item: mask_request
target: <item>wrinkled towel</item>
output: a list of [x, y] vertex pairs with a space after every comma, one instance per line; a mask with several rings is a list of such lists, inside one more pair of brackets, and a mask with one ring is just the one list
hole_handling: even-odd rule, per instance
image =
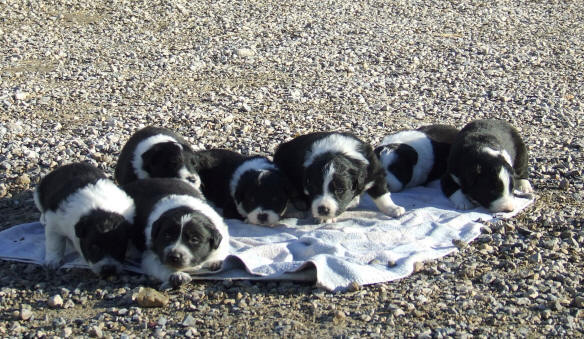
[[[277, 227], [266, 227], [247, 224], [237, 220], [226, 220], [229, 227], [231, 253], [219, 271], [212, 274], [198, 275], [194, 279], [241, 279], [310, 281], [322, 288], [333, 291], [344, 290], [354, 282], [363, 285], [395, 280], [413, 274], [414, 263], [442, 257], [457, 250], [453, 240], [469, 243], [477, 237], [484, 222], [500, 218], [510, 218], [531, 204], [534, 199], [518, 198], [518, 208], [513, 212], [492, 215], [482, 208], [466, 211], [455, 210], [448, 199], [441, 194], [438, 182], [392, 194], [393, 202], [406, 208], [406, 214], [396, 219], [388, 217], [378, 212], [371, 199], [365, 195], [358, 207], [343, 213], [335, 223], [317, 224], [311, 219], [285, 219]], [[14, 226], [0, 233], [0, 259], [42, 264], [44, 256], [44, 228], [39, 222]], [[69, 251], [64, 267], [88, 267], [75, 252]], [[139, 266], [129, 261], [126, 266], [129, 271], [140, 272]]]

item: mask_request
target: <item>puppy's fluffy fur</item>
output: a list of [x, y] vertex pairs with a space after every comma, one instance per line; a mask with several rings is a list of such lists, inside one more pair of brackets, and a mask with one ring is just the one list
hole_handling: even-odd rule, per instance
[[133, 200], [104, 175], [102, 171], [86, 163], [75, 163], [60, 167], [45, 176], [38, 185], [34, 193], [34, 201], [41, 214], [40, 222], [45, 225], [45, 264], [49, 267], [55, 269], [61, 265], [68, 240], [94, 272], [100, 275], [109, 275], [121, 271], [127, 245], [130, 228], [134, 218], [135, 209]]
[[139, 179], [159, 177], [166, 178], [179, 178], [191, 183], [195, 188], [200, 189], [200, 178], [196, 172], [197, 160], [195, 153], [187, 141], [181, 136], [166, 128], [148, 126], [138, 131], [132, 135], [122, 149], [115, 170], [115, 179], [121, 186]]
[[375, 151], [381, 162], [386, 173], [387, 186], [391, 192], [396, 192], [409, 187], [419, 186], [440, 178], [446, 170], [450, 147], [459, 131], [455, 127], [438, 124], [420, 127], [416, 130], [405, 130], [385, 137]]
[[259, 156], [246, 157], [238, 153], [223, 149], [214, 149], [212, 150], [198, 152], [199, 165], [197, 169], [202, 181], [202, 190], [205, 197], [217, 207], [222, 209], [223, 217], [245, 219], [252, 224], [271, 225], [276, 224], [284, 213], [289, 199], [288, 197], [291, 186], [285, 175], [271, 162], [267, 158]]
[[441, 181], [442, 189], [446, 196], [452, 201], [456, 208], [463, 209], [471, 208], [476, 205], [480, 205], [493, 212], [510, 211], [515, 209], [513, 189], [517, 189], [527, 194], [533, 190], [528, 180], [528, 156], [527, 149], [518, 132], [505, 121], [487, 119], [474, 121], [466, 125], [460, 132], [451, 148], [447, 171]]
[[123, 187], [129, 195], [135, 199], [136, 205], [136, 215], [132, 237], [135, 247], [142, 252], [142, 267], [145, 273], [163, 282], [165, 286], [177, 287], [192, 280], [188, 272], [209, 269], [216, 269], [228, 253], [229, 236], [226, 225], [223, 220], [205, 201], [199, 192], [189, 184], [179, 179], [167, 178], [149, 178], [135, 181]]
[[274, 156], [274, 163], [285, 172], [299, 194], [296, 204], [298, 208], [310, 209], [314, 218], [323, 221], [334, 221], [336, 217], [348, 208], [356, 206], [362, 193], [367, 192], [373, 199], [379, 209], [385, 214], [396, 217], [404, 214], [404, 209], [394, 204], [387, 189], [384, 171], [371, 146], [349, 133], [327, 132], [318, 132], [297, 137], [292, 140], [278, 146]]

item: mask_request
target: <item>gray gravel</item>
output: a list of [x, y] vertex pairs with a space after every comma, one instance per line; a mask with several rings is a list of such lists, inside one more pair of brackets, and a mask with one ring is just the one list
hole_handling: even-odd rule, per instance
[[513, 220], [491, 224], [477, 240], [454, 255], [420, 265], [416, 274], [400, 281], [363, 287], [356, 286], [349, 292], [332, 294], [309, 285], [285, 283], [203, 282], [160, 296], [167, 304], [159, 308], [140, 307], [135, 295], [156, 284], [140, 276], [129, 275], [108, 281], [96, 279], [88, 270], [65, 270], [49, 277], [39, 266], [0, 261], [0, 337], [88, 336], [92, 337], [235, 336], [416, 336], [420, 338], [516, 336], [582, 336], [584, 315], [582, 167], [584, 88], [584, 3], [580, 1], [334, 1], [155, 1], [42, 1], [0, 0], [0, 229], [39, 219], [30, 194], [40, 177], [59, 165], [87, 159], [111, 173], [121, 146], [133, 131], [150, 123], [176, 129], [197, 147], [228, 147], [249, 154], [270, 154], [279, 143], [299, 134], [319, 130], [350, 130], [372, 143], [397, 130], [434, 122], [461, 125], [471, 120], [486, 117], [507, 119], [518, 127], [531, 149], [531, 180], [539, 198], [533, 207]]

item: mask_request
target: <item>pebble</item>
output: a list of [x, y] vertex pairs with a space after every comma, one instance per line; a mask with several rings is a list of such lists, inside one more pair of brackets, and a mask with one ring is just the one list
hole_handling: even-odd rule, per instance
[[144, 287], [139, 289], [138, 293], [133, 297], [136, 303], [140, 307], [163, 307], [167, 305], [169, 301], [169, 297], [151, 288], [147, 287]]
[[63, 306], [63, 300], [61, 296], [59, 295], [54, 295], [50, 297], [47, 302], [50, 308], [59, 308]]

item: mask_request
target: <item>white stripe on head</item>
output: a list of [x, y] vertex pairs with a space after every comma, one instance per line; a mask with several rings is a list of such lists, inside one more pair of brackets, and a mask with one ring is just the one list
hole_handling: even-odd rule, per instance
[[236, 192], [237, 186], [242, 175], [246, 172], [252, 170], [260, 171], [269, 170], [275, 170], [277, 169], [275, 165], [267, 160], [266, 158], [260, 157], [247, 160], [237, 167], [231, 178], [230, 183], [230, 191], [231, 197], [234, 197]]
[[[434, 153], [431, 140], [427, 136], [425, 133], [414, 130], [409, 130], [396, 133], [396, 134], [386, 136], [381, 143], [381, 146], [392, 144], [406, 144], [413, 148], [417, 152], [418, 160], [414, 166], [412, 176], [406, 187], [413, 187], [425, 183], [430, 172], [434, 164]], [[387, 167], [391, 162], [386, 165], [384, 162], [384, 168], [387, 172]]]
[[149, 174], [143, 169], [143, 162], [142, 155], [155, 145], [161, 143], [169, 142], [173, 142], [182, 149], [182, 145], [179, 144], [176, 139], [168, 135], [162, 134], [156, 134], [158, 135], [151, 136], [139, 142], [137, 145], [133, 155], [132, 164], [136, 176], [140, 179], [148, 178]]
[[110, 179], [100, 179], [94, 184], [87, 185], [69, 196], [61, 203], [56, 211], [48, 210], [42, 214], [42, 218], [46, 227], [51, 228], [70, 239], [78, 252], [82, 253], [78, 238], [75, 233], [75, 225], [80, 218], [88, 214], [93, 210], [100, 209], [104, 211], [117, 213], [123, 216], [129, 223], [133, 223], [135, 214], [135, 207], [133, 199], [117, 186]]
[[315, 159], [318, 156], [328, 152], [336, 152], [341, 153], [348, 157], [362, 162], [369, 165], [369, 162], [363, 154], [357, 150], [361, 143], [359, 140], [340, 134], [332, 134], [313, 143], [310, 150], [305, 159], [303, 166], [305, 168], [309, 167]]
[[158, 201], [154, 206], [149, 216], [145, 230], [146, 245], [148, 249], [152, 248], [152, 224], [156, 221], [166, 212], [172, 209], [180, 207], [188, 207], [204, 215], [211, 221], [223, 238], [223, 240], [220, 245], [227, 245], [229, 236], [226, 225], [221, 216], [211, 207], [207, 203], [200, 199], [189, 195], [169, 195]]
[[[327, 219], [334, 218], [337, 212], [338, 208], [338, 204], [335, 198], [331, 194], [329, 190], [330, 182], [332, 181], [335, 171], [333, 163], [329, 163], [325, 169], [323, 184], [322, 195], [318, 196], [312, 201], [311, 208], [312, 214], [314, 218], [321, 219]], [[318, 213], [318, 208], [322, 206], [329, 209], [328, 215], [323, 216]]]
[[499, 151], [489, 147], [483, 147], [481, 150], [486, 153], [494, 157], [502, 156], [509, 165], [513, 168], [513, 162], [510, 155], [509, 154], [506, 150]]
[[515, 210], [514, 197], [512, 193], [510, 185], [511, 175], [508, 170], [503, 166], [500, 171], [498, 176], [502, 183], [503, 187], [503, 192], [502, 196], [490, 203], [489, 210], [493, 212], [499, 212], [503, 211], [507, 212]]

